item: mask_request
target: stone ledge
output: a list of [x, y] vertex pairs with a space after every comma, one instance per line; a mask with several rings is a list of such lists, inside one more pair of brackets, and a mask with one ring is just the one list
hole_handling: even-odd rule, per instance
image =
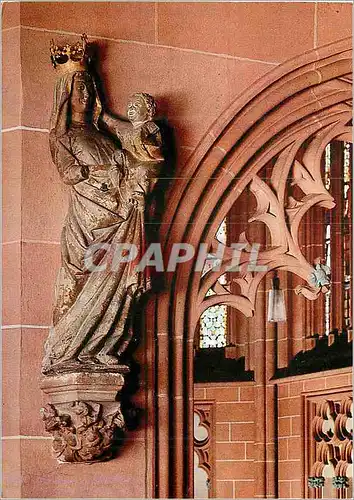
[[122, 373], [103, 372], [99, 373], [77, 372], [72, 373], [64, 373], [59, 375], [47, 376], [42, 377], [40, 386], [43, 392], [49, 396], [50, 400], [53, 404], [60, 403], [65, 403], [77, 401], [91, 401], [102, 402], [115, 401], [117, 393], [122, 389], [124, 382], [124, 377]]

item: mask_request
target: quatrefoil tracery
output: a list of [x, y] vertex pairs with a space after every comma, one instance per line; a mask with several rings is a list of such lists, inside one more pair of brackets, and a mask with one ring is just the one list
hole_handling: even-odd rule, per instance
[[312, 468], [312, 476], [315, 477], [327, 476], [328, 471], [333, 469], [332, 477], [349, 477], [353, 462], [353, 401], [352, 397], [348, 396], [339, 403], [332, 400], [326, 400], [319, 404], [317, 408], [316, 414], [312, 422], [312, 435], [316, 442], [316, 460]]

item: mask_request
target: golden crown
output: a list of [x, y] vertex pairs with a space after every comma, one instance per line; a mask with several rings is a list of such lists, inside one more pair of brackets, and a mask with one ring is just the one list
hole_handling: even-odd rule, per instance
[[53, 67], [63, 73], [75, 71], [81, 71], [86, 69], [87, 54], [86, 50], [88, 42], [87, 36], [84, 32], [81, 37], [81, 41], [79, 41], [73, 45], [68, 43], [62, 46], [55, 44], [53, 38], [50, 43], [50, 54]]

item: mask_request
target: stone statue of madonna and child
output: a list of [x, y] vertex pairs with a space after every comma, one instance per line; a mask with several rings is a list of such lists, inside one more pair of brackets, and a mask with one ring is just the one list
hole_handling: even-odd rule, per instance
[[[160, 129], [152, 120], [156, 111], [155, 99], [145, 93], [136, 93], [130, 98], [127, 109], [128, 120], [116, 119], [104, 112], [93, 74], [87, 69], [86, 52], [87, 39], [83, 35], [83, 42], [63, 47], [51, 45], [51, 57], [59, 77], [55, 84], [53, 109], [50, 124], [50, 147], [52, 158], [62, 181], [70, 187], [70, 202], [61, 237], [62, 261], [56, 283], [53, 322], [46, 344], [42, 370], [44, 375], [83, 371], [119, 371], [120, 357], [132, 339], [132, 325], [134, 310], [139, 298], [149, 287], [149, 278], [146, 271], [138, 271], [136, 264], [145, 250], [144, 216], [146, 201], [158, 178], [164, 161]], [[139, 250], [135, 260], [121, 259], [112, 266], [117, 246], [122, 245], [134, 245]]]

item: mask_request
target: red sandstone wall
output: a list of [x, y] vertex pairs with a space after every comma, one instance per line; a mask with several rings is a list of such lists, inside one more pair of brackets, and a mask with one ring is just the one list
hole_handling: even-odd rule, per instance
[[[151, 474], [149, 469], [152, 459], [148, 426], [130, 434], [121, 457], [105, 465], [79, 466], [58, 465], [50, 456], [50, 441], [43, 431], [38, 411], [43, 402], [39, 386], [39, 369], [43, 345], [50, 322], [53, 285], [60, 258], [59, 237], [67, 205], [67, 191], [61, 183], [49, 156], [47, 127], [51, 108], [54, 74], [49, 63], [48, 50], [49, 40], [60, 32], [87, 33], [94, 36], [101, 48], [101, 72], [107, 93], [109, 106], [115, 112], [123, 113], [128, 94], [142, 89], [155, 95], [161, 104], [161, 109], [175, 129], [179, 156], [177, 175], [183, 173], [183, 164], [209, 126], [236, 96], [262, 75], [284, 60], [314, 47], [350, 35], [350, 5], [336, 4], [230, 4], [80, 3], [58, 3], [25, 3], [5, 5], [2, 10], [3, 72], [3, 282], [3, 374], [4, 408], [3, 445], [4, 497], [138, 497], [151, 496]], [[241, 482], [230, 473], [233, 465], [228, 465], [220, 442], [220, 491], [220, 495], [230, 494], [228, 479], [241, 489]], [[141, 392], [135, 398], [144, 407], [149, 386], [145, 388], [143, 372]], [[222, 418], [228, 423], [239, 417], [226, 414]], [[219, 403], [225, 412], [232, 407]], [[140, 358], [144, 360], [142, 344]]]

